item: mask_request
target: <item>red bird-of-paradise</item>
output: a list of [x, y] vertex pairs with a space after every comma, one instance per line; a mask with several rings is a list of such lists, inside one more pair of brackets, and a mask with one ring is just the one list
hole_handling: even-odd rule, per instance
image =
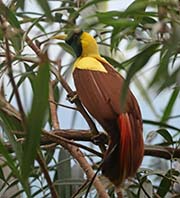
[[73, 73], [74, 80], [78, 96], [85, 107], [94, 118], [98, 121], [108, 134], [110, 138], [109, 142], [109, 146], [104, 156], [104, 161], [102, 165], [102, 173], [118, 188], [124, 181], [126, 179], [134, 176], [142, 161], [144, 153], [144, 147], [142, 131], [142, 121], [140, 109], [136, 99], [130, 90], [128, 90], [124, 107], [122, 109], [120, 100], [122, 95], [122, 90], [124, 79], [110, 64], [110, 63], [100, 56], [98, 49], [98, 46], [95, 39], [87, 32], [79, 31], [80, 32], [75, 32], [66, 38], [66, 43], [70, 45], [74, 50], [77, 56], [77, 59], [74, 64]]

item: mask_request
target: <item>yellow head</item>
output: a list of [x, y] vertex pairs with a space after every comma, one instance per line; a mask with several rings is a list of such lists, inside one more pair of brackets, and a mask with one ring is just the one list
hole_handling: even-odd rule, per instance
[[66, 43], [70, 45], [74, 50], [78, 58], [79, 57], [91, 57], [99, 55], [98, 48], [98, 46], [95, 39], [88, 33], [86, 32], [82, 32], [82, 31], [80, 32], [76, 32], [71, 35], [66, 39]]

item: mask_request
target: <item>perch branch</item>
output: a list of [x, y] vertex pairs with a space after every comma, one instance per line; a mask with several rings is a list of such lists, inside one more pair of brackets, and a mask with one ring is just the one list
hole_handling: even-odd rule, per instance
[[[70, 152], [70, 153], [79, 163], [81, 167], [84, 171], [89, 181], [93, 178], [94, 174], [94, 172], [92, 168], [89, 164], [85, 158], [84, 154], [82, 153], [78, 147], [71, 144], [66, 141], [63, 140], [65, 139], [59, 138], [58, 137], [58, 136], [47, 132], [43, 132], [43, 134], [47, 136], [49, 139], [50, 137], [52, 141], [60, 144], [61, 145]], [[101, 183], [98, 178], [95, 178], [94, 183], [94, 185], [99, 195], [99, 197], [104, 198], [108, 198], [108, 196], [104, 187]]]
[[[73, 141], [71, 143], [70, 140], [66, 140], [65, 138], [59, 137], [55, 135], [50, 134], [46, 132], [43, 132], [43, 134], [49, 137], [48, 139], [53, 137], [55, 142], [57, 143], [57, 140], [59, 140], [59, 144], [61, 144], [64, 148], [68, 150], [73, 157], [78, 161], [81, 167], [84, 171], [87, 176], [88, 180], [91, 180], [94, 174], [94, 172], [92, 168], [85, 158], [85, 157], [78, 147], [80, 146], [76, 143], [77, 146], [75, 146]], [[57, 113], [57, 107], [54, 100], [53, 87], [53, 82], [51, 82], [50, 85], [49, 100], [54, 102], [50, 102], [50, 106], [51, 116], [52, 120], [53, 128], [57, 129], [60, 128], [59, 125]], [[99, 197], [105, 198], [108, 197], [108, 196], [104, 187], [101, 183], [97, 177], [96, 180], [94, 183], [94, 185], [99, 195]], [[81, 148], [83, 146], [82, 144]], [[86, 147], [86, 148], [90, 149], [87, 147]]]

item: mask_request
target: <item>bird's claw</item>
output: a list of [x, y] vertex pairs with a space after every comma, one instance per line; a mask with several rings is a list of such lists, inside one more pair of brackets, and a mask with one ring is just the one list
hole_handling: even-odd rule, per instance
[[98, 145], [99, 144], [107, 144], [108, 143], [108, 139], [109, 139], [106, 133], [101, 133], [97, 135], [96, 135], [93, 137], [92, 138], [93, 143]]
[[67, 94], [67, 99], [70, 103], [74, 103], [74, 101], [78, 99], [78, 97], [77, 92], [74, 92], [70, 94]]

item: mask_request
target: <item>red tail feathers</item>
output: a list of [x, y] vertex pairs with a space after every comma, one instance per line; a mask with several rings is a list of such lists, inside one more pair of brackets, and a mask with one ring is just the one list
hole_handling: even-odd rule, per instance
[[[109, 133], [110, 137], [111, 135], [109, 147], [105, 155], [104, 161], [102, 165], [102, 172], [114, 185], [118, 186], [122, 184], [124, 180], [128, 178], [129, 177], [133, 177], [135, 174], [141, 163], [143, 157], [144, 151], [144, 147], [142, 135], [142, 125], [140, 120], [134, 120], [137, 118], [132, 117], [131, 114], [125, 113], [123, 113], [118, 116], [117, 122], [118, 126], [116, 128], [116, 132], [115, 130], [113, 134]], [[115, 132], [117, 135], [115, 139], [114, 137]]]
[[138, 121], [133, 119], [128, 113], [123, 113], [119, 115], [118, 120], [119, 127], [120, 133], [120, 147], [119, 151], [120, 169], [120, 177], [119, 182], [122, 183], [124, 179], [134, 176], [141, 163], [143, 157], [144, 151], [143, 141], [142, 136], [142, 130], [137, 123], [138, 123]]

